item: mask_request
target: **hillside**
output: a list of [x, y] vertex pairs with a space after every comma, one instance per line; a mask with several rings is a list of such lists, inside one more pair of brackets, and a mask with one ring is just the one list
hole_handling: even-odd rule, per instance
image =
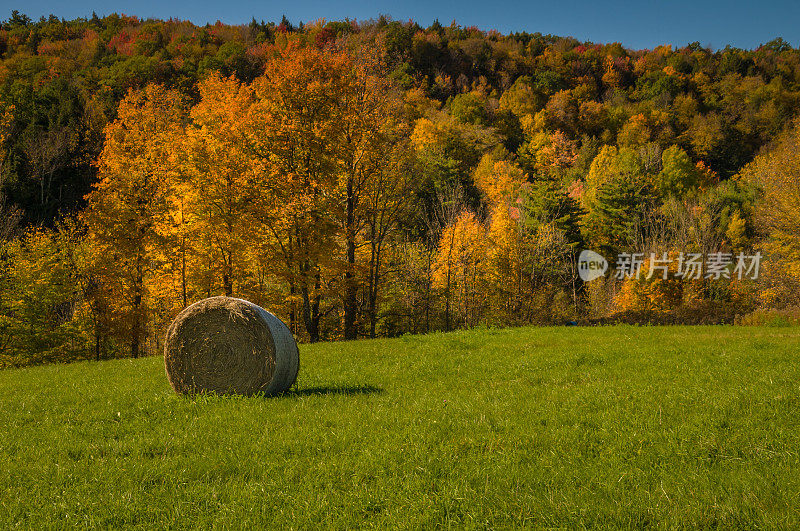
[[265, 527], [418, 527], [602, 526], [796, 527], [800, 522], [797, 504], [800, 433], [800, 366], [797, 361], [800, 338], [794, 328], [693, 327], [619, 327], [486, 329], [420, 336], [302, 346], [299, 386], [286, 396], [275, 398], [179, 398], [169, 389], [160, 357], [44, 366], [0, 371], [0, 527]]
[[[800, 51], [779, 38], [750, 51], [731, 47], [715, 50], [691, 42], [679, 49], [664, 45], [651, 50], [632, 50], [623, 43], [582, 42], [571, 37], [536, 33], [503, 34], [455, 24], [423, 27], [412, 21], [393, 21], [384, 17], [366, 21], [273, 22], [253, 19], [249, 25], [195, 25], [188, 21], [147, 19], [122, 14], [66, 20], [55, 15], [35, 21], [16, 10], [0, 26], [0, 134], [4, 128], [3, 112], [11, 110], [10, 141], [2, 161], [5, 178], [0, 185], [7, 207], [19, 207], [23, 223], [52, 223], [62, 214], [79, 210], [98, 173], [92, 163], [102, 152], [104, 126], [117, 117], [117, 105], [127, 92], [154, 82], [175, 89], [194, 102], [199, 96], [198, 83], [214, 72], [248, 83], [260, 76], [277, 51], [293, 43], [321, 48], [332, 44], [375, 47], [387, 56], [386, 74], [412, 96], [418, 106], [428, 97], [466, 123], [493, 128], [505, 147], [514, 153], [529, 142], [531, 124], [525, 125], [524, 115], [544, 111], [535, 129], [550, 134], [561, 131], [581, 152], [575, 174], [585, 172], [602, 144], [638, 145], [652, 141], [664, 148], [674, 144], [688, 152], [694, 162], [702, 161], [724, 179], [733, 175], [796, 114], [800, 93]], [[458, 177], [466, 180], [475, 155], [450, 149], [444, 156], [457, 162]]]
[[[502, 34], [454, 24], [423, 27], [413, 21], [253, 21], [245, 25], [207, 24], [119, 15], [64, 20], [55, 16], [34, 20], [15, 10], [0, 26], [0, 367], [158, 355], [166, 326], [188, 304], [217, 294], [247, 299], [277, 314], [300, 342], [385, 337], [487, 326], [613, 322], [704, 324], [758, 321], [758, 312], [782, 312], [797, 321], [800, 304], [799, 161], [800, 51], [778, 37], [754, 49], [658, 46], [651, 51], [539, 33]], [[607, 262], [607, 276], [587, 282], [579, 271], [584, 250]]]

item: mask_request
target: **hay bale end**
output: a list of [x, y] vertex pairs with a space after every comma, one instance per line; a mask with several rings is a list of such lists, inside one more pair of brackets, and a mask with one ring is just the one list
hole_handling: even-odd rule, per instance
[[175, 391], [181, 394], [214, 393], [228, 395], [232, 394], [249, 396], [262, 393], [269, 396], [288, 391], [295, 382], [299, 368], [299, 351], [290, 331], [280, 319], [258, 306], [242, 299], [219, 296], [199, 301], [187, 307], [174, 320], [167, 331], [164, 350], [165, 366], [168, 378]]

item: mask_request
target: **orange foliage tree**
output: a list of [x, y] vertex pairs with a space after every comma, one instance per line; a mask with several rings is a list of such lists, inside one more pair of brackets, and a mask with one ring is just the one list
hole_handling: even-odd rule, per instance
[[115, 295], [121, 334], [128, 338], [132, 357], [141, 355], [148, 320], [148, 281], [163, 266], [163, 250], [168, 244], [156, 227], [168, 216], [170, 186], [174, 179], [172, 139], [182, 133], [184, 110], [180, 94], [152, 84], [142, 90], [130, 91], [119, 107], [117, 119], [105, 129], [105, 146], [98, 162], [100, 181], [87, 197], [88, 205], [84, 215], [97, 253], [99, 278]]

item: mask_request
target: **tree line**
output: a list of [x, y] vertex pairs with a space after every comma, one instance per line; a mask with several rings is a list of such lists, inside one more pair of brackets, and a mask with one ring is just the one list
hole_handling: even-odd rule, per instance
[[[792, 147], [800, 77], [800, 53], [779, 39], [750, 52], [731, 48], [715, 52], [698, 46], [636, 51], [537, 34], [504, 35], [436, 23], [428, 28], [388, 20], [331, 22], [196, 26], [182, 21], [145, 21], [123, 16], [62, 21], [53, 17], [35, 22], [16, 12], [0, 28], [0, 114], [2, 242], [0, 262], [0, 366], [158, 353], [163, 329], [180, 309], [199, 298], [219, 294], [246, 298], [273, 310], [303, 341], [350, 339], [474, 326], [603, 321], [610, 318], [662, 322], [726, 322], [759, 309], [796, 305], [796, 253]], [[577, 254], [588, 247], [612, 259], [619, 252], [665, 253], [762, 252], [768, 256], [760, 279], [604, 278], [584, 284], [577, 272]]]

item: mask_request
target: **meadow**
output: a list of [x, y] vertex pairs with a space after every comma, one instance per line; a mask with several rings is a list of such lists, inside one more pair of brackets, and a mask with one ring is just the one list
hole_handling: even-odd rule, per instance
[[611, 327], [484, 329], [390, 339], [301, 345], [301, 370], [296, 390], [277, 398], [179, 397], [169, 388], [161, 357], [47, 366], [0, 371], [0, 528], [123, 527], [155, 528], [212, 527], [348, 528], [675, 527], [784, 528], [800, 526], [800, 333], [794, 327]]

